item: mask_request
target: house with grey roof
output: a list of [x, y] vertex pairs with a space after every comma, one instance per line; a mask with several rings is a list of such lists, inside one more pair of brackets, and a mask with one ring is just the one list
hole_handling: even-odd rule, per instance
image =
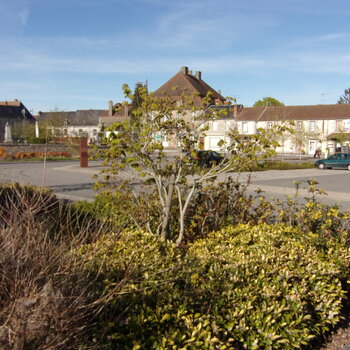
[[108, 110], [106, 110], [102, 111], [99, 115], [99, 125], [100, 125], [104, 127], [110, 127], [113, 123], [126, 121], [129, 120], [129, 115], [130, 105], [129, 105], [125, 103], [117, 103], [113, 104], [113, 102], [109, 100]]
[[[4, 101], [0, 102], [0, 142], [4, 142], [5, 126], [7, 122], [13, 128], [19, 125], [21, 126], [31, 125], [35, 123], [35, 119], [28, 109], [24, 106], [22, 102], [16, 99], [12, 101]], [[21, 135], [17, 135], [18, 138]]]
[[54, 136], [61, 137], [78, 137], [87, 136], [89, 142], [93, 142], [97, 141], [99, 132], [101, 127], [99, 123], [99, 117], [103, 110], [97, 110], [91, 109], [89, 110], [83, 110], [60, 112], [62, 111], [44, 112], [39, 112], [37, 118], [39, 124], [44, 125], [51, 130]]

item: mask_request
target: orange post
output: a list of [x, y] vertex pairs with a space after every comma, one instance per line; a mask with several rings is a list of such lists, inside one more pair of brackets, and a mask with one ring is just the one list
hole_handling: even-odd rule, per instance
[[88, 150], [87, 139], [88, 138], [84, 137], [80, 139], [80, 167], [88, 167]]

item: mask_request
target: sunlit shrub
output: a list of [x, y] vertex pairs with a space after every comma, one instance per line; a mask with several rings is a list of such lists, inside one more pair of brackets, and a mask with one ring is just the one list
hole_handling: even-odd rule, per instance
[[207, 238], [199, 240], [190, 245], [186, 251], [176, 249], [172, 243], [162, 241], [149, 234], [138, 231], [127, 231], [119, 235], [110, 235], [103, 238], [97, 243], [86, 246], [78, 251], [89, 270], [93, 269], [99, 276], [99, 284], [101, 292], [110, 296], [101, 317], [95, 335], [98, 340], [112, 349], [139, 349], [143, 348], [174, 349], [230, 349], [234, 348], [261, 349], [298, 349], [324, 333], [339, 321], [341, 306], [349, 278], [349, 249], [338, 239], [328, 238], [329, 250], [319, 249], [316, 234], [307, 234], [297, 229], [282, 225], [268, 226], [240, 225], [209, 234]]

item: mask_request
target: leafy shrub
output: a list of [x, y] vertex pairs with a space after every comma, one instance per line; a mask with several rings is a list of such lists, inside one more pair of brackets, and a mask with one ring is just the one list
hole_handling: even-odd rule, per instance
[[112, 349], [138, 349], [142, 348], [173, 349], [298, 349], [326, 331], [338, 322], [343, 298], [349, 277], [349, 250], [346, 246], [346, 237], [339, 239], [327, 238], [327, 249], [319, 249], [317, 234], [304, 233], [297, 229], [282, 225], [239, 225], [235, 227], [228, 227], [190, 245], [187, 251], [176, 249], [172, 243], [157, 240], [154, 236], [138, 231], [128, 231], [116, 236], [110, 235], [80, 249], [79, 253], [86, 264], [87, 269], [99, 275], [99, 287], [101, 292], [109, 296], [95, 334], [97, 340]]
[[226, 339], [230, 337], [243, 343], [244, 347], [250, 349], [298, 349], [310, 342], [314, 337], [323, 333], [339, 321], [342, 300], [346, 294], [341, 285], [347, 283], [349, 263], [348, 250], [345, 244], [346, 239], [341, 243], [332, 240], [328, 241], [328, 251], [318, 250], [318, 235], [310, 233], [306, 234], [297, 229], [285, 226], [276, 226], [261, 225], [252, 227], [248, 225], [241, 225], [235, 228], [229, 227], [219, 232], [213, 233], [206, 239], [195, 242], [190, 249], [191, 267], [199, 266], [195, 279], [203, 294], [215, 294], [219, 299], [212, 298], [212, 306], [218, 330], [217, 337]]
[[174, 289], [174, 284], [181, 275], [179, 270], [180, 252], [174, 245], [168, 242], [162, 241], [150, 234], [139, 231], [127, 230], [120, 235], [111, 234], [101, 238], [98, 242], [80, 248], [78, 253], [86, 263], [87, 271], [94, 271], [98, 277], [101, 294], [109, 296], [100, 317], [100, 323], [94, 335], [99, 342], [113, 349], [142, 348], [152, 348], [152, 345], [157, 343], [160, 329], [156, 330], [160, 322], [166, 321], [166, 315], [163, 321], [154, 322], [158, 317], [163, 318], [167, 310], [174, 310], [171, 300]]
[[253, 169], [254, 171], [267, 170], [273, 170], [271, 169], [280, 170], [301, 169], [315, 168], [314, 162], [307, 161], [303, 162], [289, 162], [275, 161], [267, 160], [259, 163], [258, 166]]
[[83, 201], [74, 203], [74, 206], [79, 209], [89, 213], [101, 219], [106, 220], [114, 225], [114, 230], [119, 232], [126, 228], [138, 228], [156, 232], [157, 229], [156, 224], [161, 214], [157, 205], [157, 197], [155, 193], [143, 192], [142, 195], [137, 198], [133, 195], [133, 191], [129, 183], [121, 183], [114, 191], [104, 190], [98, 193], [92, 202], [87, 202]]
[[43, 144], [47, 143], [51, 141], [50, 138], [41, 137], [37, 137], [31, 136], [27, 138], [27, 142], [31, 144]]

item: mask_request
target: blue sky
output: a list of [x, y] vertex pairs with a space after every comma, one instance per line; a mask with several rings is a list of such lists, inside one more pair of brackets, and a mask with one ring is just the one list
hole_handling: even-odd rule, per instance
[[225, 96], [236, 97], [238, 102], [246, 106], [252, 106], [255, 101], [266, 96], [272, 96], [289, 105], [327, 104], [336, 102], [345, 89], [350, 87], [350, 2], [343, 0], [218, 0], [214, 1], [204, 0], [0, 0], [0, 101], [18, 99], [35, 113], [39, 111], [88, 109], [107, 109], [108, 100], [122, 101], [121, 84], [126, 83], [133, 87], [136, 82], [147, 80], [151, 91], [155, 90], [180, 70], [182, 65], [202, 72], [202, 78]]

